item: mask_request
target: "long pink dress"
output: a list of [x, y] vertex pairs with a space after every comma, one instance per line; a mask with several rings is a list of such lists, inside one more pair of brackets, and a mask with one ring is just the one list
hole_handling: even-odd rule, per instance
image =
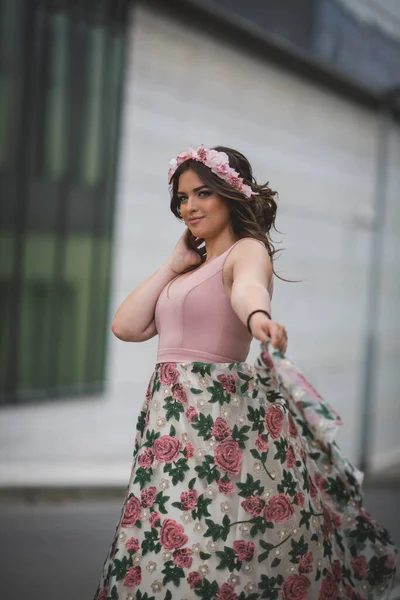
[[360, 472], [343, 456], [333, 438], [341, 419], [301, 374], [294, 364], [270, 345], [263, 345], [255, 366], [246, 362], [251, 338], [245, 326], [238, 319], [223, 288], [222, 268], [231, 249], [193, 272], [169, 294], [169, 283], [160, 294], [155, 316], [159, 339], [157, 360], [138, 420], [132, 469], [120, 517], [94, 600], [208, 600], [305, 599], [327, 600], [388, 598], [394, 581], [396, 552], [388, 533], [364, 510]]

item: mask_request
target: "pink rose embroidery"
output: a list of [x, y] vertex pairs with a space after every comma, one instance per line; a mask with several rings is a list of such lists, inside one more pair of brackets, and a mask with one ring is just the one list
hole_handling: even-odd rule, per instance
[[157, 511], [153, 511], [150, 515], [149, 520], [151, 527], [154, 528], [156, 524], [160, 522], [160, 513]]
[[279, 438], [282, 428], [283, 421], [284, 417], [282, 410], [277, 406], [270, 406], [267, 410], [265, 416], [265, 420], [267, 428], [272, 438], [275, 439]]
[[325, 539], [329, 539], [327, 538], [332, 534], [334, 530], [330, 511], [324, 506], [323, 509], [323, 514], [324, 520], [322, 525], [322, 529], [324, 536]]
[[296, 460], [293, 448], [290, 444], [287, 449], [286, 456], [286, 464], [287, 468], [293, 468], [296, 464]]
[[187, 419], [189, 423], [192, 423], [197, 416], [198, 416], [198, 412], [197, 411], [193, 406], [190, 406], [186, 409], [185, 414]]
[[229, 585], [228, 583], [224, 583], [220, 588], [216, 598], [216, 600], [237, 600], [238, 598], [237, 594], [234, 591], [234, 590], [233, 586]]
[[181, 493], [180, 497], [182, 508], [185, 511], [194, 509], [197, 503], [198, 496], [198, 492], [196, 490], [190, 489], [192, 490], [186, 491]]
[[299, 572], [305, 574], [303, 573], [307, 573], [307, 574], [312, 572], [313, 564], [313, 556], [311, 551], [305, 554], [300, 560], [299, 565]]
[[247, 542], [243, 540], [233, 542], [233, 549], [239, 560], [246, 561], [251, 561], [254, 555], [255, 548], [255, 544], [251, 541]]
[[222, 494], [227, 495], [231, 494], [235, 491], [235, 487], [230, 480], [227, 481], [223, 479], [219, 479], [221, 480], [217, 480], [217, 485], [219, 490]]
[[335, 559], [332, 564], [332, 572], [335, 579], [335, 581], [340, 582], [342, 579], [342, 566], [339, 560]]
[[187, 444], [184, 450], [185, 457], [188, 459], [192, 458], [194, 455], [194, 447], [192, 443], [187, 443]]
[[308, 590], [311, 584], [308, 578], [304, 575], [290, 575], [287, 579], [283, 584], [281, 589], [282, 593], [282, 598], [285, 600], [306, 600], [308, 596]]
[[146, 393], [146, 402], [149, 403], [151, 399], [152, 395], [152, 391], [151, 387], [153, 382], [151, 381], [150, 381], [147, 388]]
[[325, 479], [321, 474], [322, 473], [316, 473], [314, 478], [316, 486], [322, 491], [326, 490], [325, 489], [325, 484], [326, 480]]
[[174, 363], [162, 363], [159, 372], [159, 378], [162, 384], [166, 385], [170, 385], [176, 382], [179, 376], [179, 372], [176, 367]]
[[217, 376], [217, 378], [222, 385], [225, 391], [229, 393], [236, 393], [236, 388], [235, 377], [232, 375], [221, 374]]
[[242, 463], [242, 455], [239, 451], [239, 443], [233, 440], [225, 440], [218, 445], [215, 450], [214, 455], [215, 464], [222, 469], [232, 475], [236, 475], [240, 472]]
[[303, 493], [304, 492], [299, 491], [295, 493], [295, 501], [298, 506], [303, 507], [304, 507], [305, 501], [305, 497]]
[[140, 584], [142, 579], [141, 571], [141, 567], [139, 566], [135, 566], [130, 568], [126, 574], [123, 582], [124, 586], [129, 587], [131, 587], [136, 586]]
[[106, 600], [108, 593], [108, 587], [104, 588], [98, 593], [97, 600]]
[[310, 494], [313, 499], [318, 495], [318, 491], [311, 477], [309, 475], [308, 479]]
[[332, 574], [329, 571], [322, 580], [320, 589], [318, 597], [318, 600], [337, 600], [338, 596], [338, 590], [337, 585]]
[[189, 585], [191, 589], [193, 589], [202, 581], [202, 577], [200, 573], [196, 571], [193, 571], [188, 575], [187, 580]]
[[134, 496], [130, 497], [126, 503], [124, 515], [122, 521], [122, 527], [128, 527], [133, 526], [139, 518], [140, 514], [140, 503], [139, 499]]
[[178, 439], [174, 437], [168, 435], [164, 435], [156, 439], [153, 446], [154, 450], [154, 454], [156, 459], [161, 462], [171, 463], [178, 457], [182, 447], [182, 442]]
[[241, 506], [250, 514], [255, 517], [260, 515], [262, 511], [265, 506], [265, 501], [258, 496], [252, 496], [247, 498], [241, 502]]
[[157, 493], [157, 489], [155, 486], [151, 486], [141, 491], [141, 503], [142, 507], [149, 507], [153, 505], [155, 501]]
[[264, 438], [264, 435], [262, 434], [258, 434], [255, 444], [256, 448], [261, 452], [266, 451], [268, 448], [268, 440]]
[[173, 556], [173, 562], [177, 565], [182, 568], [190, 568], [192, 564], [192, 550], [188, 548], [183, 548], [174, 551]]
[[139, 550], [140, 546], [138, 538], [132, 537], [128, 539], [125, 544], [126, 549], [129, 551], [137, 552]]
[[139, 456], [138, 462], [139, 466], [146, 468], [150, 468], [152, 464], [154, 459], [154, 455], [152, 449], [150, 448], [146, 448], [144, 452]]
[[178, 549], [185, 545], [188, 540], [188, 536], [184, 533], [184, 529], [182, 525], [178, 524], [175, 520], [168, 518], [163, 521], [163, 523], [160, 532], [160, 542], [163, 547], [168, 550], [173, 549]]
[[365, 556], [359, 556], [361, 557], [353, 558], [351, 561], [351, 565], [354, 573], [357, 578], [360, 579], [367, 577], [368, 573], [368, 564], [367, 560]]
[[218, 416], [215, 420], [211, 430], [212, 435], [214, 436], [217, 441], [222, 441], [226, 438], [231, 436], [231, 430], [226, 421], [226, 420]]
[[290, 497], [283, 493], [281, 493], [272, 497], [268, 503], [265, 509], [264, 514], [264, 518], [268, 521], [272, 521], [278, 523], [282, 523], [288, 520], [292, 517], [294, 513], [294, 509], [291, 503]]
[[288, 416], [289, 430], [289, 432], [292, 437], [297, 437], [298, 433], [296, 426], [296, 425], [291, 414], [289, 412]]
[[187, 403], [187, 395], [184, 386], [180, 383], [178, 382], [173, 385], [172, 390], [172, 395], [174, 399], [182, 403]]

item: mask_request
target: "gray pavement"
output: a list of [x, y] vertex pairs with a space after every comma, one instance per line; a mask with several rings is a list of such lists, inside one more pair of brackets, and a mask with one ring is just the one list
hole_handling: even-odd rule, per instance
[[[95, 492], [82, 499], [68, 499], [68, 495], [60, 494], [44, 501], [39, 495], [31, 502], [2, 495], [0, 502], [0, 547], [2, 579], [2, 589], [0, 597], [5, 600], [92, 600], [99, 580], [103, 563], [113, 536], [122, 505], [124, 494], [124, 490], [114, 493], [114, 498], [96, 499]], [[396, 544], [400, 548], [400, 515], [398, 509], [400, 501], [400, 486], [379, 486], [365, 490], [365, 505], [375, 518], [389, 529]], [[392, 598], [400, 598], [400, 594], [395, 593]]]

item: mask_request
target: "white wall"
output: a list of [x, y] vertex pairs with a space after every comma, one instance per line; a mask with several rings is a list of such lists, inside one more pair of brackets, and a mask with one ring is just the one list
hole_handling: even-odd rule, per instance
[[[375, 114], [281, 69], [274, 64], [243, 53], [242, 49], [221, 45], [219, 40], [156, 14], [141, 6], [136, 11], [128, 55], [117, 206], [111, 316], [119, 304], [137, 284], [157, 269], [170, 253], [183, 228], [170, 213], [167, 185], [168, 160], [190, 144], [233, 145], [249, 157], [259, 180], [267, 180], [280, 194], [277, 227], [284, 235], [274, 233], [273, 240], [286, 249], [275, 265], [279, 275], [302, 283], [284, 283], [276, 279], [273, 305], [274, 318], [286, 325], [289, 335], [288, 355], [346, 421], [338, 439], [345, 453], [354, 461], [359, 453], [360, 387], [368, 250], [373, 199], [377, 129]], [[3, 411], [0, 428], [0, 483], [13, 482], [126, 482], [129, 472], [137, 417], [156, 358], [157, 339], [141, 344], [123, 344], [110, 335], [108, 357], [108, 393], [103, 397], [30, 407], [9, 408]], [[386, 432], [384, 422], [376, 433], [375, 456], [399, 446]], [[387, 351], [392, 359], [400, 353], [394, 342]], [[399, 377], [393, 369], [392, 394]], [[258, 349], [255, 345], [248, 360], [254, 360]], [[386, 410], [394, 416], [391, 399]]]
[[373, 467], [377, 470], [389, 463], [395, 462], [400, 463], [400, 404], [399, 400], [400, 376], [400, 217], [400, 128], [394, 126], [389, 139], [388, 186], [386, 194], [387, 204], [385, 215], [383, 254], [383, 268], [379, 278], [376, 283], [381, 293], [381, 300], [377, 320], [379, 328], [378, 343], [379, 355], [375, 383], [375, 390], [372, 417], [372, 445]]

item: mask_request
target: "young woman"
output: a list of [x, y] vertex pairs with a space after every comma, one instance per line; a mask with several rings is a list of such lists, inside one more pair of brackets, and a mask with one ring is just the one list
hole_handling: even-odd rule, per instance
[[[275, 193], [266, 185], [257, 185], [246, 157], [231, 148], [205, 149], [202, 145], [196, 150], [191, 148], [170, 162], [171, 210], [187, 226], [174, 251], [158, 271], [132, 292], [118, 309], [112, 324], [113, 333], [123, 341], [141, 342], [159, 334], [158, 358], [138, 421], [133, 466], [121, 514], [94, 600], [194, 600], [316, 599], [320, 600], [388, 598], [394, 580], [396, 551], [386, 531], [368, 515], [362, 504], [361, 475], [341, 454], [332, 438], [341, 420], [285, 356], [288, 337], [284, 326], [271, 318], [271, 300], [273, 292], [273, 247], [269, 237], [276, 213]], [[261, 342], [261, 353], [253, 367], [246, 362], [252, 336]]]

